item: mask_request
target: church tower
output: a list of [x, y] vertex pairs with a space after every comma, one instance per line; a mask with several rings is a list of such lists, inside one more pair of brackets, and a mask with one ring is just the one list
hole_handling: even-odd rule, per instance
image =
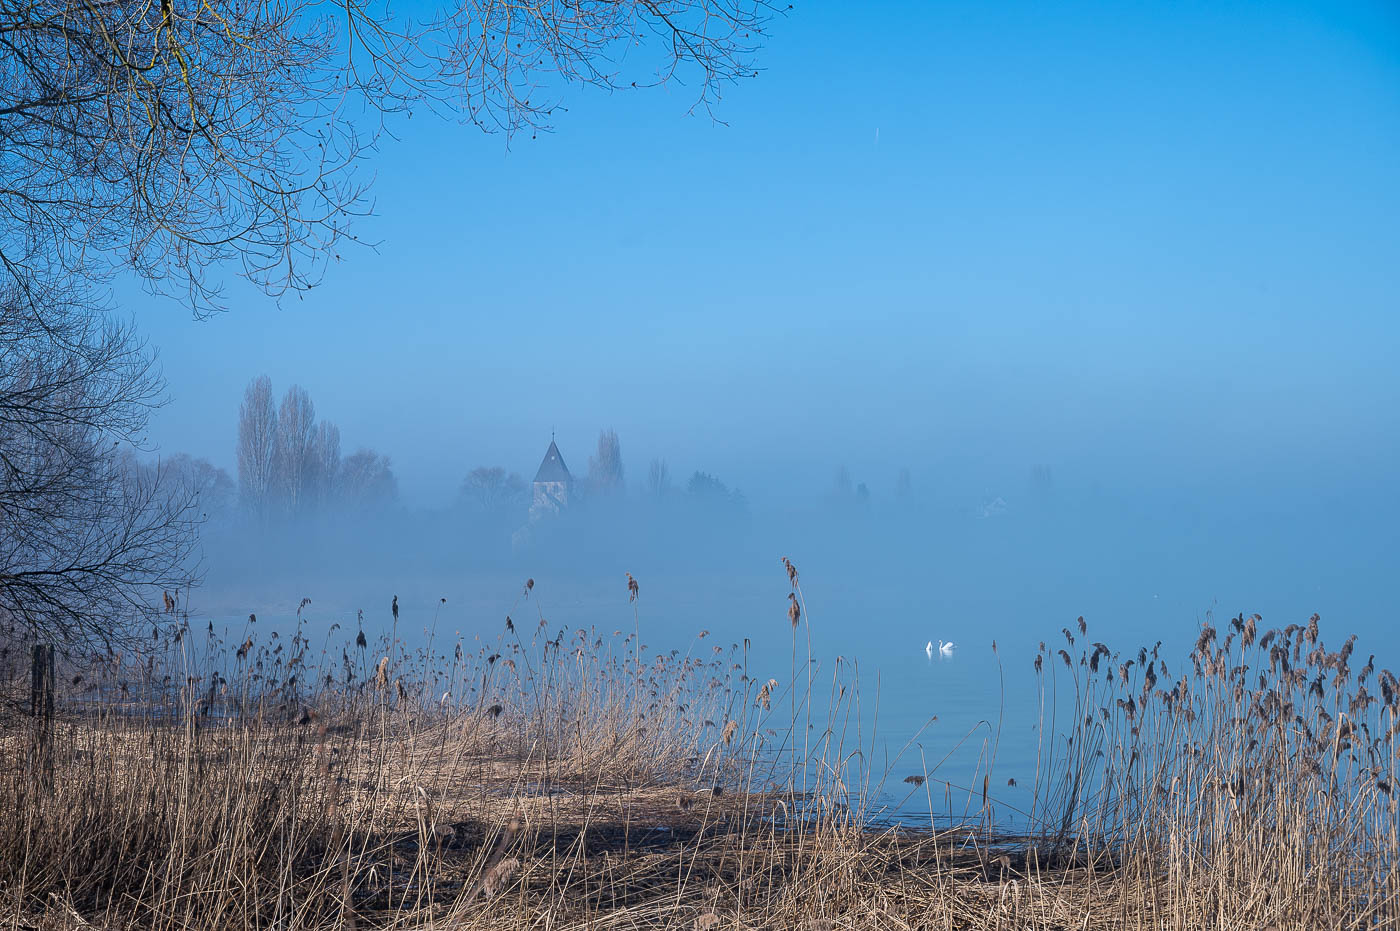
[[533, 480], [533, 493], [530, 514], [533, 520], [548, 514], [556, 514], [568, 506], [572, 489], [573, 480], [552, 437], [551, 442]]

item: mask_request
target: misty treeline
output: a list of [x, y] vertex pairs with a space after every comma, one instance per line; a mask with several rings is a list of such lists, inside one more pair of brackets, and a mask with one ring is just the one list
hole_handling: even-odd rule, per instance
[[[275, 601], [310, 593], [337, 603], [383, 593], [376, 590], [414, 578], [439, 579], [477, 572], [614, 572], [640, 551], [670, 553], [677, 562], [699, 569], [744, 552], [751, 524], [747, 499], [715, 475], [695, 469], [684, 482], [672, 483], [665, 460], [652, 461], [645, 480], [633, 480], [625, 464], [622, 440], [615, 430], [602, 430], [585, 466], [574, 473], [565, 507], [555, 511], [534, 508], [533, 474], [496, 465], [465, 466], [454, 496], [413, 506], [400, 500], [388, 457], [367, 449], [343, 456], [338, 429], [329, 420], [319, 419], [308, 391], [294, 385], [278, 396], [270, 380], [260, 376], [248, 385], [237, 413], [237, 488], [217, 470], [198, 469], [206, 490], [217, 484], [222, 509], [211, 508], [202, 532], [209, 572], [201, 603], [209, 610], [232, 609], [251, 600]], [[544, 449], [512, 450], [514, 460], [534, 463]]]
[[240, 505], [244, 514], [263, 528], [278, 519], [297, 519], [343, 511], [365, 512], [387, 508], [398, 502], [398, 486], [388, 458], [366, 447], [342, 457], [340, 428], [328, 420], [317, 421], [314, 402], [306, 389], [293, 384], [276, 403], [270, 378], [265, 375], [255, 378], [246, 389], [238, 414], [236, 453]]
[[[385, 515], [400, 506], [398, 483], [389, 457], [363, 445], [347, 456], [342, 453], [341, 432], [334, 422], [319, 417], [308, 389], [293, 384], [278, 399], [271, 379], [263, 374], [249, 382], [239, 406], [235, 447], [237, 468], [236, 494], [227, 473], [205, 460], [181, 454], [163, 461], [205, 505], [205, 516], [237, 519], [260, 530], [277, 531], [283, 523], [306, 523], [322, 517]], [[519, 472], [498, 465], [471, 467], [461, 482], [455, 499], [438, 506], [464, 518], [463, 529], [469, 533], [489, 524], [517, 528], [531, 519], [532, 483]], [[573, 481], [567, 512], [602, 512], [617, 506], [628, 494], [620, 437], [614, 429], [601, 429], [585, 475]], [[666, 460], [652, 460], [641, 498], [658, 500], [681, 496], [719, 513], [742, 514], [748, 509], [745, 497], [710, 473], [696, 470], [681, 489], [672, 486]]]
[[[747, 535], [751, 522], [747, 498], [707, 471], [695, 470], [684, 483], [672, 484], [668, 461], [659, 458], [651, 460], [644, 480], [631, 482], [624, 461], [622, 441], [615, 429], [602, 429], [584, 473], [574, 478], [566, 507], [542, 512], [531, 507], [534, 493], [530, 479], [499, 466], [479, 466], [469, 471], [462, 483], [452, 513], [460, 528], [458, 538], [469, 538], [468, 548], [479, 556], [495, 560], [506, 546], [514, 555], [578, 565], [587, 560], [600, 561], [638, 548], [661, 547], [703, 561], [706, 546], [738, 547]], [[496, 548], [495, 557], [482, 549]]]
[[[477, 466], [469, 471], [459, 487], [457, 504], [469, 511], [482, 514], [519, 512], [523, 514], [532, 502], [532, 482], [517, 472], [508, 472], [503, 466]], [[625, 490], [626, 473], [622, 458], [620, 438], [615, 430], [605, 429], [600, 432], [595, 452], [589, 457], [587, 475], [575, 480], [570, 498], [576, 506], [591, 497], [609, 498]]]
[[[717, 510], [738, 513], [747, 512], [747, 500], [738, 489], [731, 490], [719, 478], [697, 469], [680, 488], [673, 486], [669, 462], [663, 458], [655, 458], [650, 461], [645, 481], [639, 490], [643, 499], [669, 499], [676, 495], [685, 495], [696, 502]], [[517, 472], [509, 472], [502, 466], [479, 466], [469, 472], [459, 487], [458, 503], [473, 511], [522, 510], [529, 507], [532, 493], [530, 481]], [[591, 500], [615, 505], [618, 496], [627, 494], [627, 474], [623, 459], [621, 439], [614, 429], [602, 429], [599, 434], [594, 452], [589, 456], [586, 474], [575, 481], [573, 492], [575, 504], [585, 504]]]

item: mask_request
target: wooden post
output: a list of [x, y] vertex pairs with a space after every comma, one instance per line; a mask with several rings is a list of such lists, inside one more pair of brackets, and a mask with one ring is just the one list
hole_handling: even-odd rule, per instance
[[46, 791], [52, 787], [53, 765], [52, 751], [55, 695], [55, 663], [54, 650], [51, 645], [36, 644], [32, 651], [31, 680], [31, 712], [33, 719], [32, 762], [31, 771], [40, 787]]

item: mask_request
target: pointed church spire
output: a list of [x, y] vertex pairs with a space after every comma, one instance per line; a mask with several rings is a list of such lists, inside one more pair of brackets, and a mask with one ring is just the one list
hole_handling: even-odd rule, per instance
[[534, 479], [534, 483], [564, 482], [569, 483], [572, 479], [552, 436], [551, 442]]

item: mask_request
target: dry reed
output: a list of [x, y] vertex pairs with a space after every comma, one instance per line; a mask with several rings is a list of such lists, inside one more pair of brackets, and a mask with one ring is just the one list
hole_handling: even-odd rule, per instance
[[[1043, 648], [1030, 667], [1042, 685], [1041, 751], [1031, 810], [1016, 837], [1000, 834], [989, 814], [992, 759], [975, 783], [969, 824], [938, 831], [874, 824], [868, 815], [892, 772], [871, 772], [859, 730], [859, 682], [848, 663], [831, 671], [830, 698], [815, 704], [813, 664], [786, 684], [749, 676], [746, 646], [646, 655], [637, 639], [537, 626], [529, 641], [509, 622], [492, 645], [436, 655], [363, 639], [317, 653], [302, 632], [261, 642], [245, 630], [232, 653], [211, 631], [199, 647], [186, 622], [165, 628], [149, 650], [70, 670], [51, 749], [52, 778], [37, 780], [24, 761], [29, 729], [13, 703], [0, 722], [0, 914], [9, 928], [721, 929], [1030, 928], [1397, 928], [1396, 738], [1400, 725], [1400, 681], [1371, 662], [1353, 673], [1354, 638], [1333, 653], [1324, 647], [1317, 619], [1274, 631], [1240, 615], [1223, 637], [1208, 623], [1181, 669], [1170, 669], [1153, 647], [1121, 655], [1066, 628], [1063, 647]], [[932, 784], [928, 771], [902, 778], [918, 792]], [[807, 734], [814, 709], [826, 718]]]

